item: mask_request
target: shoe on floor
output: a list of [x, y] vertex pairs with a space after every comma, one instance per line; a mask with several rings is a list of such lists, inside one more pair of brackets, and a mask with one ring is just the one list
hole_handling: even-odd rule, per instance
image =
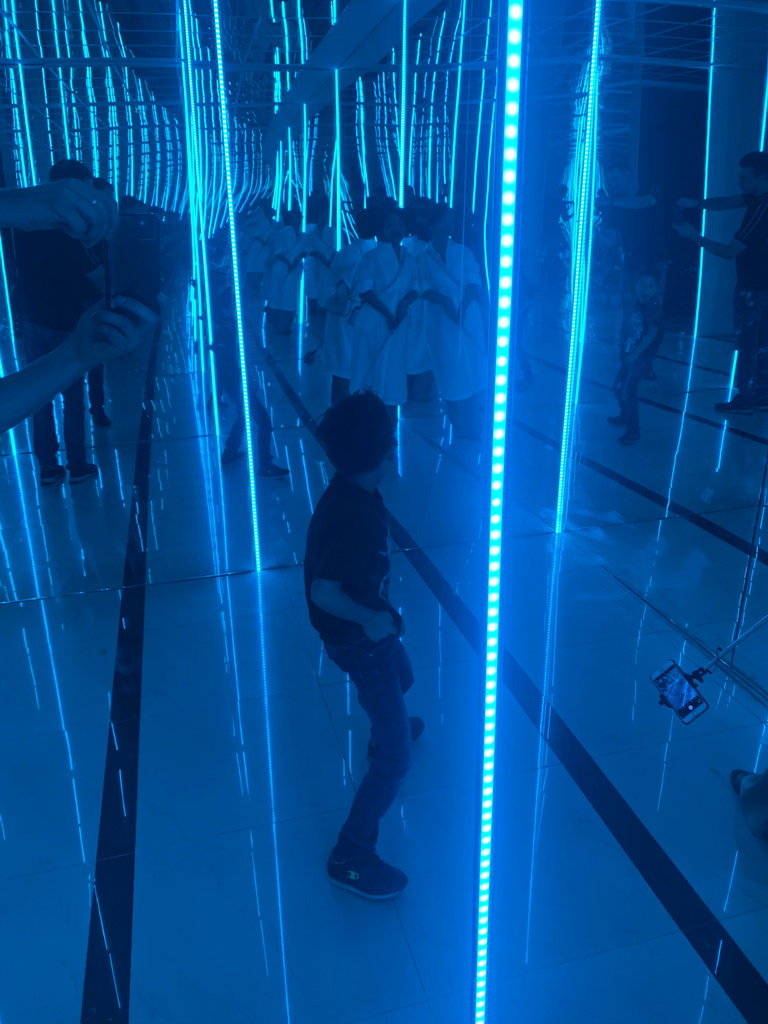
[[66, 477], [66, 471], [64, 467], [58, 464], [41, 467], [40, 474], [40, 481], [41, 485], [51, 485], [63, 482]]
[[98, 477], [99, 471], [97, 466], [86, 462], [71, 468], [69, 471], [71, 484], [78, 484]]
[[730, 774], [730, 780], [732, 787], [737, 795], [740, 795], [742, 782], [746, 778], [754, 773], [739, 769], [734, 769]]
[[375, 854], [369, 856], [361, 860], [353, 859], [339, 863], [332, 852], [328, 859], [327, 866], [328, 879], [332, 884], [369, 899], [385, 900], [398, 895], [407, 885], [408, 879], [405, 873], [385, 862]]
[[719, 402], [715, 404], [714, 409], [719, 412], [744, 414], [748, 415], [752, 413], [754, 405], [752, 398], [738, 394], [731, 401], [725, 402]]
[[258, 476], [264, 478], [280, 478], [290, 475], [290, 470], [286, 468], [273, 463], [268, 464], [268, 465], [260, 467], [258, 471]]
[[[425, 727], [424, 721], [420, 718], [415, 716], [409, 718], [411, 730], [411, 737], [413, 743], [423, 734]], [[370, 762], [374, 759], [377, 747], [375, 742], [371, 740], [368, 745], [368, 752], [367, 757]]]
[[231, 450], [225, 448], [221, 456], [221, 461], [222, 465], [232, 464], [243, 460], [247, 456], [244, 450]]
[[625, 421], [622, 415], [618, 415], [616, 416], [610, 416], [606, 418], [608, 423], [612, 425], [619, 426], [625, 426]]
[[635, 444], [640, 441], [640, 435], [637, 433], [633, 433], [627, 432], [618, 438], [619, 443], [626, 446]]
[[103, 406], [99, 407], [91, 407], [90, 412], [94, 425], [101, 427], [111, 427], [112, 422], [106, 414]]

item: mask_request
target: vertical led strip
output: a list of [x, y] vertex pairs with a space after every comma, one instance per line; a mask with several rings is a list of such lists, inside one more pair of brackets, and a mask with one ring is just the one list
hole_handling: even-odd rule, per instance
[[496, 713], [500, 652], [500, 617], [503, 495], [511, 344], [515, 227], [522, 50], [523, 4], [513, 3], [507, 7], [506, 45], [500, 44], [500, 53], [504, 53], [503, 136], [501, 168], [501, 205], [499, 266], [493, 396], [488, 577], [486, 617], [484, 712], [477, 925], [476, 974], [474, 1002], [475, 1024], [485, 1024], [487, 1017], [487, 987], [490, 911], [491, 865], [496, 731]]
[[459, 25], [459, 48], [456, 89], [451, 155], [449, 190], [449, 206], [453, 208], [454, 202], [458, 133], [460, 110], [464, 40], [466, 21], [466, 0], [462, 0]]
[[764, 88], [762, 119], [760, 139], [759, 150], [764, 151], [766, 144], [766, 136], [768, 129], [768, 65], [766, 71], [766, 78]]
[[[29, 117], [29, 111], [26, 94], [26, 87], [23, 67], [15, 0], [11, 0], [10, 6], [11, 14], [11, 24], [9, 32], [13, 39], [15, 54], [16, 69], [18, 73], [19, 97], [21, 104], [21, 118], [23, 122], [23, 144], [26, 149], [26, 156], [28, 163], [26, 184], [31, 185], [37, 184], [37, 179]], [[8, 53], [12, 60], [11, 49], [9, 44]]]
[[581, 169], [574, 220], [573, 249], [573, 285], [569, 353], [564, 406], [564, 413], [555, 522], [555, 533], [562, 532], [565, 520], [572, 460], [573, 425], [578, 401], [583, 349], [587, 326], [587, 309], [591, 259], [591, 243], [594, 206], [599, 65], [602, 0], [595, 0], [591, 46], [587, 77], [587, 91], [584, 115], [583, 149], [581, 155]]
[[401, 64], [400, 75], [400, 113], [399, 120], [400, 136], [399, 145], [400, 151], [398, 189], [398, 204], [401, 209], [405, 204], [406, 171], [408, 160], [408, 150], [407, 143], [409, 114], [407, 105], [408, 87], [407, 61], [408, 53], [407, 45], [408, 41], [408, 0], [402, 0]]
[[341, 123], [339, 69], [334, 69], [335, 120], [335, 131], [336, 139], [335, 152], [336, 156], [335, 163], [336, 174], [335, 179], [335, 247], [337, 252], [342, 248], [342, 193], [341, 160]]

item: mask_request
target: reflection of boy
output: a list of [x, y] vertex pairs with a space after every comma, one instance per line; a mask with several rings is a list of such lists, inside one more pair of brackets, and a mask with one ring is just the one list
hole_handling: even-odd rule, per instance
[[628, 295], [625, 300], [624, 315], [621, 332], [621, 344], [620, 365], [613, 387], [621, 410], [618, 416], [608, 418], [610, 423], [625, 426], [625, 432], [618, 441], [625, 445], [633, 444], [640, 440], [639, 423], [639, 405], [637, 395], [638, 383], [647, 376], [655, 356], [658, 352], [664, 333], [661, 306], [657, 298], [658, 282], [655, 276], [649, 272], [641, 272], [637, 277], [634, 296]]
[[326, 865], [330, 882], [367, 898], [386, 899], [402, 891], [408, 881], [404, 873], [375, 855], [380, 820], [394, 801], [409, 768], [412, 742], [423, 730], [422, 720], [408, 717], [403, 696], [414, 682], [411, 664], [400, 639], [404, 632], [404, 622], [389, 600], [390, 561], [388, 515], [377, 487], [385, 475], [397, 444], [385, 404], [369, 390], [343, 399], [324, 413], [316, 434], [337, 472], [316, 506], [308, 531], [305, 564], [305, 589], [311, 623], [322, 639], [329, 657], [348, 675], [357, 689], [359, 702], [371, 721], [370, 767], [360, 784], [349, 814]]

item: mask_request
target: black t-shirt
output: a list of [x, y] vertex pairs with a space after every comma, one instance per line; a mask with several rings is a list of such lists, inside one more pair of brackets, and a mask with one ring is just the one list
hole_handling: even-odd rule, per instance
[[646, 351], [651, 355], [655, 346], [659, 343], [663, 335], [662, 307], [656, 298], [643, 302], [639, 301], [636, 296], [632, 294], [625, 296], [622, 329], [622, 356], [628, 355], [638, 348], [650, 330], [655, 329], [654, 336], [649, 347]]
[[747, 247], [736, 256], [737, 287], [751, 291], [768, 291], [768, 193], [760, 196], [745, 196], [747, 207], [741, 226], [733, 237]]
[[78, 240], [72, 238], [59, 228], [45, 231], [14, 232], [14, 244], [16, 256], [17, 280], [14, 301], [16, 313], [23, 319], [38, 325], [60, 330], [73, 330], [84, 310], [98, 301], [100, 294], [96, 286], [85, 276], [99, 267], [99, 258]]
[[316, 606], [310, 598], [312, 583], [318, 578], [341, 583], [343, 592], [360, 604], [375, 610], [391, 611], [397, 626], [401, 619], [389, 601], [390, 564], [388, 516], [380, 493], [367, 491], [336, 474], [317, 504], [309, 526], [304, 566], [305, 590], [311, 623], [325, 643], [340, 646], [348, 646], [364, 639], [366, 634], [360, 624], [331, 615]]

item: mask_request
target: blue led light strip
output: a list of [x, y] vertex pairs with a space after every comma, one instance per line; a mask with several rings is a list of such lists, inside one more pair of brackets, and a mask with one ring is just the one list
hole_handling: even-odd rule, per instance
[[[34, 156], [33, 143], [29, 119], [29, 110], [27, 100], [25, 78], [23, 67], [15, 0], [10, 0], [11, 22], [11, 32], [18, 76], [19, 97], [21, 106], [22, 133], [23, 137], [22, 143], [26, 162], [26, 184], [33, 185], [38, 181]], [[12, 60], [10, 49], [9, 45], [8, 50], [8, 55]]]
[[342, 246], [342, 183], [341, 160], [341, 123], [339, 73], [338, 69], [334, 69], [335, 122], [335, 168], [336, 172], [335, 179], [335, 245], [337, 253]]
[[490, 501], [485, 653], [484, 721], [481, 796], [475, 990], [474, 997], [475, 1024], [485, 1024], [487, 1016], [488, 959], [490, 911], [492, 837], [496, 738], [496, 714], [499, 668], [503, 501], [512, 324], [515, 228], [522, 49], [523, 7], [522, 3], [512, 3], [507, 8], [506, 43], [501, 50], [505, 55], [503, 110], [503, 135], [500, 197], [501, 201], [498, 291], [496, 304], [497, 324], [494, 359]]
[[[472, 199], [471, 209], [474, 215], [476, 209], [478, 173], [481, 139], [484, 120], [484, 108], [486, 85], [486, 73], [485, 68], [481, 74], [481, 85], [478, 116], [478, 121], [474, 167]], [[483, 64], [487, 66], [493, 15], [493, 7], [495, 0], [490, 0], [486, 28], [486, 34]]]
[[768, 131], [768, 65], [766, 71], [766, 78], [764, 88], [762, 119], [759, 149], [764, 151], [766, 144], [766, 135]]
[[407, 104], [408, 90], [407, 60], [408, 54], [408, 0], [401, 0], [402, 4], [401, 58], [400, 79], [400, 97], [399, 128], [400, 132], [399, 153], [398, 206], [403, 209], [405, 203], [406, 170], [408, 163], [408, 147], [407, 142], [409, 117]]
[[449, 206], [453, 208], [455, 186], [458, 131], [460, 112], [463, 55], [464, 51], [464, 40], [466, 21], [466, 0], [462, 0], [460, 13], [459, 28], [459, 48], [455, 103], [451, 155], [449, 186]]
[[587, 326], [587, 311], [591, 256], [591, 244], [594, 207], [600, 42], [602, 0], [595, 0], [592, 35], [587, 77], [587, 92], [584, 110], [584, 124], [582, 136], [581, 170], [576, 202], [572, 248], [573, 271], [572, 304], [568, 365], [566, 381], [563, 428], [555, 522], [555, 532], [562, 532], [565, 520], [572, 464], [573, 426], [578, 403], [583, 349]]

